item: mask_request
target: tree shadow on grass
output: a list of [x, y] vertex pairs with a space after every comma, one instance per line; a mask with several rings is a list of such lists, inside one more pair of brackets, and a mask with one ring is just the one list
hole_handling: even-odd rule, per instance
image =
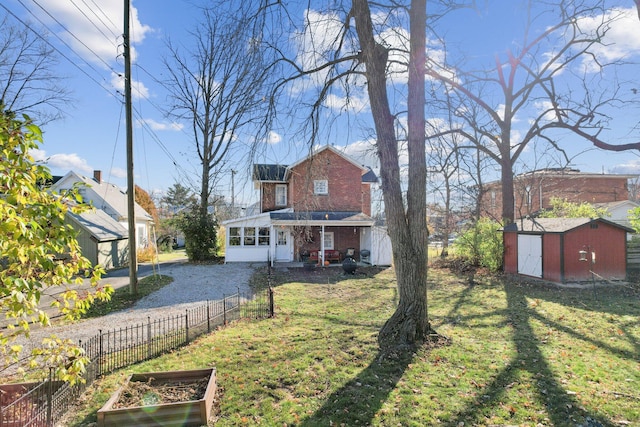
[[545, 406], [547, 417], [553, 426], [575, 425], [591, 420], [589, 425], [614, 426], [611, 422], [587, 411], [559, 383], [539, 346], [539, 342], [530, 324], [534, 317], [528, 307], [528, 303], [525, 294], [508, 284], [505, 288], [507, 303], [507, 314], [509, 323], [513, 331], [513, 341], [516, 347], [517, 355], [484, 390], [476, 399], [468, 403], [465, 409], [455, 415], [448, 425], [456, 426], [469, 422], [481, 424], [486, 423], [486, 417], [495, 412], [495, 408], [502, 406], [502, 400], [513, 385], [518, 383], [529, 374], [532, 388], [536, 391], [538, 400]]
[[400, 355], [395, 357], [377, 355], [370, 365], [332, 394], [326, 399], [324, 405], [308, 418], [301, 421], [298, 425], [302, 427], [325, 426], [331, 425], [331, 420], [339, 419], [341, 425], [351, 426], [356, 425], [369, 425], [388, 398], [390, 393], [396, 388], [398, 382], [413, 359], [413, 354]]

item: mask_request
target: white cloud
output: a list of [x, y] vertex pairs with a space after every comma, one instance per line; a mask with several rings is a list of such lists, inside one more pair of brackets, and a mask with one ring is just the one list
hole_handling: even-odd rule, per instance
[[278, 133], [274, 131], [269, 131], [269, 133], [266, 142], [271, 145], [279, 144], [282, 140], [282, 136]]
[[158, 122], [152, 119], [138, 120], [139, 124], [143, 123], [149, 126], [152, 130], [157, 131], [181, 131], [184, 127], [184, 125], [179, 123], [173, 122], [169, 123], [165, 122]]
[[375, 170], [379, 170], [379, 163], [375, 144], [375, 140], [360, 140], [362, 141], [357, 141], [344, 147], [337, 147], [340, 149], [351, 158], [357, 161], [363, 166], [370, 167]]
[[41, 162], [47, 165], [51, 169], [67, 170], [68, 171], [72, 170], [77, 172], [86, 173], [92, 173], [93, 169], [87, 162], [87, 161], [75, 153], [66, 154], [62, 153], [59, 154], [47, 155], [45, 151], [40, 149], [35, 150], [31, 150], [30, 153], [36, 162]]
[[553, 109], [553, 105], [550, 101], [546, 100], [544, 101], [538, 101], [534, 102], [534, 107], [536, 111], [536, 116], [544, 112], [543, 119], [549, 121], [554, 121], [557, 119], [557, 115]]
[[613, 61], [628, 58], [632, 55], [640, 53], [640, 26], [638, 22], [637, 8], [632, 7], [630, 8], [613, 8], [609, 10], [603, 15], [592, 17], [582, 17], [579, 22], [580, 28], [587, 32], [591, 32], [596, 30], [603, 20], [606, 22], [611, 21], [609, 29], [603, 39], [601, 44], [594, 46], [593, 50], [599, 58], [603, 58], [607, 61]]
[[368, 100], [365, 98], [364, 93], [361, 93], [356, 95], [346, 96], [341, 97], [334, 94], [328, 95], [325, 101], [325, 105], [331, 109], [339, 112], [348, 111], [359, 113], [363, 111], [368, 108]]
[[[148, 88], [141, 82], [136, 80], [132, 80], [132, 89], [131, 94], [133, 99], [148, 98], [150, 93]], [[111, 84], [113, 88], [124, 94], [124, 76], [120, 74], [112, 73], [111, 78]]]
[[[44, 7], [48, 13], [37, 7], [32, 8], [53, 32], [54, 31], [72, 47], [74, 51], [88, 61], [106, 67], [104, 63], [114, 65], [118, 56], [122, 54], [122, 38], [124, 23], [124, 9], [121, 2], [113, 1], [102, 2], [96, 7], [91, 7], [89, 2], [46, 1]], [[135, 61], [135, 50], [133, 46], [137, 43], [141, 43], [149, 32], [153, 31], [151, 27], [140, 22], [137, 9], [132, 5], [130, 15], [130, 31], [132, 44], [132, 61]]]
[[640, 174], [640, 159], [633, 159], [619, 164], [612, 167], [609, 171], [610, 173], [627, 174]]
[[322, 13], [309, 9], [305, 11], [305, 26], [304, 30], [293, 34], [293, 40], [297, 54], [296, 62], [306, 69], [314, 68], [327, 62], [327, 55], [332, 55], [335, 51], [337, 45], [338, 37], [344, 26], [338, 13]]
[[119, 178], [127, 178], [127, 172], [126, 170], [121, 168], [113, 167], [110, 172], [110, 174], [112, 177]]

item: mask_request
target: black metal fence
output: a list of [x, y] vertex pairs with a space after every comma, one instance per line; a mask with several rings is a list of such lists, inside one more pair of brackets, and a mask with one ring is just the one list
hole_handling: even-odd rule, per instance
[[265, 318], [274, 316], [273, 292], [270, 287], [263, 291], [250, 296], [238, 293], [218, 301], [209, 301], [205, 304], [186, 310], [184, 314], [160, 319], [148, 318], [146, 322], [99, 333], [85, 342], [79, 342], [90, 361], [83, 377], [85, 381], [73, 385], [55, 378], [54, 369], [50, 370], [48, 378], [40, 382], [4, 385], [0, 386], [0, 427], [39, 427], [51, 426], [62, 418], [70, 406], [86, 388], [98, 377], [130, 365], [147, 360], [185, 345], [199, 336], [241, 318]]

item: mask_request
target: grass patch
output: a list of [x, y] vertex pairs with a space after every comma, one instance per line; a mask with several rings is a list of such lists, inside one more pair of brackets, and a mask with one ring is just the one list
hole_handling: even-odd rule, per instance
[[186, 252], [184, 248], [172, 250], [168, 252], [160, 252], [158, 255], [158, 261], [162, 263], [163, 262], [168, 262], [187, 258]]
[[86, 425], [96, 421], [96, 412], [129, 373], [216, 367], [221, 401], [216, 426], [264, 425], [327, 426], [523, 425], [558, 426], [599, 425], [640, 425], [640, 294], [637, 289], [618, 287], [599, 288], [595, 297], [592, 289], [565, 289], [541, 283], [509, 280], [501, 276], [485, 275], [474, 272], [463, 275], [432, 267], [429, 274], [429, 312], [433, 327], [451, 339], [451, 344], [392, 359], [380, 359], [376, 340], [377, 332], [394, 310], [397, 300], [394, 271], [369, 269], [349, 278], [336, 269], [317, 269], [310, 273], [298, 268], [287, 274], [279, 273], [275, 284], [276, 318], [262, 321], [244, 321], [201, 338], [175, 352], [110, 375], [93, 384], [66, 425]]
[[116, 289], [109, 301], [104, 302], [98, 301], [94, 303], [81, 318], [90, 318], [103, 316], [111, 312], [117, 311], [129, 308], [134, 305], [136, 301], [156, 291], [169, 284], [173, 281], [173, 277], [162, 275], [153, 275], [142, 278], [138, 282], [138, 293], [135, 295], [131, 294], [128, 286]]

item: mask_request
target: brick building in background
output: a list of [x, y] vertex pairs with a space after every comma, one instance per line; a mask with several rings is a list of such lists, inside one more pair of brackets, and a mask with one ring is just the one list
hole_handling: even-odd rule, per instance
[[[629, 200], [629, 181], [637, 179], [639, 175], [623, 174], [607, 174], [585, 173], [575, 169], [552, 169], [548, 168], [519, 175], [514, 178], [515, 217], [519, 218], [533, 215], [542, 210], [551, 208], [551, 198], [560, 198], [576, 203], [584, 202], [597, 204]], [[500, 219], [502, 211], [502, 192], [500, 180], [485, 184], [480, 202], [481, 215], [496, 219]]]

